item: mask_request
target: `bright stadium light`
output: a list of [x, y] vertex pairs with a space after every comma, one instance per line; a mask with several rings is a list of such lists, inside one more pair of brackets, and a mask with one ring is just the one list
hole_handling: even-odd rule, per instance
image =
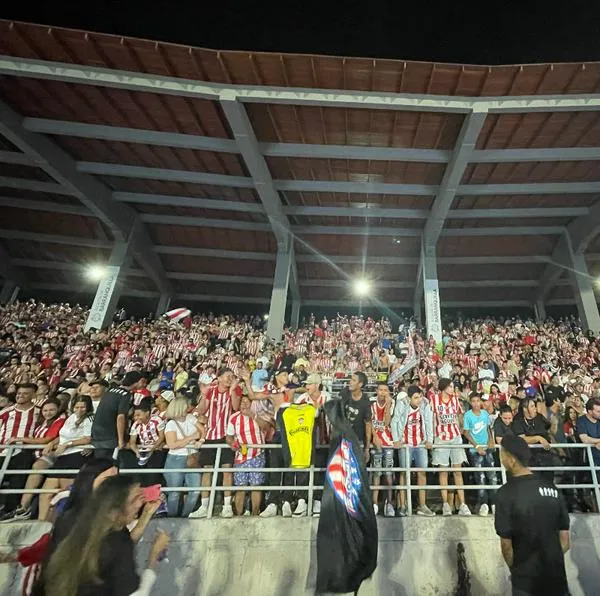
[[86, 275], [89, 280], [99, 282], [106, 274], [106, 269], [103, 265], [95, 264], [89, 266], [86, 271]]
[[264, 314], [263, 317], [263, 318], [266, 322], [269, 318], [269, 314]]
[[364, 279], [356, 279], [353, 284], [354, 293], [359, 297], [366, 297], [370, 293], [371, 289], [371, 285], [369, 281]]

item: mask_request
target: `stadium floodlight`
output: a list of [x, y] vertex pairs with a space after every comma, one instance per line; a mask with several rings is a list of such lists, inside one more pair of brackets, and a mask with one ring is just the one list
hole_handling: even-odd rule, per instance
[[354, 293], [359, 297], [367, 297], [371, 290], [371, 285], [369, 281], [365, 279], [356, 279], [353, 284]]
[[87, 267], [86, 275], [89, 280], [98, 282], [104, 278], [106, 274], [106, 267], [102, 265], [98, 264], [94, 264]]

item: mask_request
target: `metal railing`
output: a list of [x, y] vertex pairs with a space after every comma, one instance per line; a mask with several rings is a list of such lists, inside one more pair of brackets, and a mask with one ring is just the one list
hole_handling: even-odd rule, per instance
[[[221, 466], [223, 450], [231, 449], [226, 443], [220, 444], [203, 445], [200, 449], [216, 449], [214, 465], [206, 467], [166, 468], [149, 468], [141, 466], [136, 468], [120, 468], [120, 473], [132, 475], [174, 473], [184, 473], [213, 474], [209, 486], [163, 486], [161, 491], [165, 493], [174, 492], [184, 493], [193, 492], [209, 492], [208, 519], [214, 516], [216, 495], [220, 492], [251, 491], [306, 492], [307, 496], [308, 515], [312, 515], [315, 498], [314, 493], [323, 489], [323, 484], [315, 484], [315, 474], [324, 473], [326, 468], [312, 466], [305, 468], [277, 467], [247, 468], [236, 468]], [[463, 466], [459, 468], [436, 466], [422, 468], [412, 467], [410, 458], [407, 452], [408, 467], [366, 467], [371, 474], [404, 473], [404, 484], [370, 484], [371, 490], [388, 491], [406, 491], [407, 514], [412, 516], [412, 497], [415, 491], [447, 490], [452, 492], [458, 490], [497, 490], [506, 482], [507, 476], [504, 466]], [[529, 467], [533, 472], [568, 472], [579, 475], [590, 474], [591, 482], [558, 483], [556, 487], [563, 490], [578, 489], [591, 491], [595, 496], [596, 511], [600, 513], [600, 466], [594, 465], [592, 444], [568, 443], [564, 444], [550, 444], [550, 449], [583, 449], [587, 457], [587, 464], [574, 466], [545, 466]], [[239, 486], [219, 484], [219, 473], [248, 472], [301, 474], [308, 475], [308, 484], [281, 485]], [[437, 473], [442, 472], [480, 473], [491, 472], [501, 475], [502, 483], [493, 485], [487, 484], [430, 484], [416, 485], [410, 480], [413, 472]], [[42, 449], [45, 445], [11, 445], [0, 445], [0, 453], [4, 452], [0, 473], [0, 487], [2, 487], [7, 476], [16, 475], [60, 476], [61, 471], [66, 477], [75, 476], [79, 470], [75, 469], [58, 470], [51, 467], [45, 470], [23, 469], [9, 469], [11, 459], [15, 451]], [[57, 494], [61, 489], [50, 489], [0, 488], [0, 494]], [[473, 450], [471, 445], [435, 445], [431, 448]], [[247, 445], [266, 450], [282, 448], [279, 444]], [[486, 447], [486, 451], [496, 451], [501, 448], [497, 444], [493, 450]], [[529, 445], [534, 449], [542, 449], [542, 445]], [[410, 446], [404, 446], [397, 450], [408, 450]], [[328, 449], [328, 446], [318, 446], [317, 449]], [[86, 450], [94, 447], [86, 445]]]

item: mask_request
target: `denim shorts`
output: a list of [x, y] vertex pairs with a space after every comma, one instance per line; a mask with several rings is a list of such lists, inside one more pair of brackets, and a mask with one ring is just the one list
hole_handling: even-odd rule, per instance
[[[382, 448], [381, 450], [371, 449], [371, 459], [370, 466], [376, 468], [390, 468], [394, 467], [394, 449], [390, 447], [391, 448]], [[387, 476], [391, 476], [393, 472], [383, 472], [373, 471], [374, 476], [379, 476], [383, 473]]]
[[428, 455], [425, 447], [420, 446], [418, 447], [407, 447], [399, 449], [399, 463], [400, 467], [407, 468], [409, 467], [407, 461], [407, 452], [409, 453], [410, 467], [423, 468], [427, 468], [428, 464]]

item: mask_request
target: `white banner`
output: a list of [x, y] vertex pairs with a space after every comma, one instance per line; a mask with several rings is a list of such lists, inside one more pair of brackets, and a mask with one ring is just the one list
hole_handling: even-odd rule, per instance
[[110, 306], [111, 300], [114, 293], [120, 270], [119, 266], [108, 266], [104, 277], [99, 283], [93, 304], [84, 327], [84, 331], [88, 331], [91, 328], [101, 329], [106, 316], [106, 312]]
[[427, 332], [427, 338], [433, 336], [437, 345], [442, 343], [442, 327], [440, 301], [438, 279], [424, 279], [424, 286], [425, 308]]

